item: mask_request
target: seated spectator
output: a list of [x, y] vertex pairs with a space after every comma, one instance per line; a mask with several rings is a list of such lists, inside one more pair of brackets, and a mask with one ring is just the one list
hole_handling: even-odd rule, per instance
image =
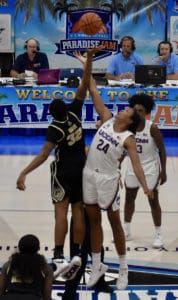
[[21, 54], [17, 57], [10, 73], [10, 77], [24, 78], [28, 75], [24, 73], [26, 72], [24, 71], [32, 71], [32, 75], [35, 79], [39, 76], [38, 75], [40, 69], [47, 69], [49, 68], [49, 64], [47, 56], [45, 53], [40, 52], [40, 46], [39, 41], [33, 38], [29, 38], [25, 43], [24, 48], [27, 51], [22, 54]]
[[40, 247], [40, 243], [38, 238], [33, 235], [29, 234], [24, 236], [19, 240], [18, 247], [18, 252], [12, 254], [8, 261], [3, 265], [2, 272], [0, 278], [0, 299], [3, 300], [51, 300], [51, 294], [53, 279], [53, 272], [51, 268], [47, 263], [44, 257], [40, 254], [38, 254]]
[[110, 62], [109, 63], [106, 74], [106, 78], [111, 80], [115, 80], [130, 79], [134, 80], [135, 78], [135, 65], [137, 64], [141, 65], [144, 64], [142, 57], [134, 53], [135, 49], [136, 49], [135, 44], [135, 40], [130, 36], [124, 36], [121, 40], [120, 44], [121, 50], [121, 52], [113, 56], [112, 57]]
[[161, 41], [158, 46], [157, 53], [158, 51], [158, 55], [152, 59], [152, 62], [153, 64], [164, 65], [166, 66], [167, 80], [177, 80], [178, 78], [178, 56], [175, 54], [171, 52], [173, 52], [173, 48], [171, 43], [167, 41]]

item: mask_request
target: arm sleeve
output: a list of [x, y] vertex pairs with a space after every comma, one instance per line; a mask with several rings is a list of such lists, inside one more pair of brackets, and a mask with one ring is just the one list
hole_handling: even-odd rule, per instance
[[137, 56], [136, 58], [137, 64], [142, 65], [144, 64], [144, 61], [142, 57], [141, 56]]
[[22, 57], [20, 54], [15, 60], [14, 64], [12, 68], [12, 70], [14, 70], [20, 73], [21, 71], [21, 67], [23, 60], [22, 62]]
[[173, 71], [174, 73], [178, 73], [178, 57], [176, 54], [173, 58]]
[[157, 57], [158, 56], [154, 57], [153, 57], [151, 61], [151, 64], [154, 64]]
[[45, 69], [49, 69], [49, 63], [47, 55], [44, 53], [43, 54], [43, 58], [41, 68]]
[[115, 65], [115, 59], [116, 58], [112, 57], [107, 68], [107, 73], [115, 75], [118, 75], [116, 74]]

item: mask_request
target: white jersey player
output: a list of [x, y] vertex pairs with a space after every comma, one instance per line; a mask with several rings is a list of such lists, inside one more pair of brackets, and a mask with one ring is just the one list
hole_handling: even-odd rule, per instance
[[[112, 204], [115, 208], [119, 209], [119, 188], [120, 168], [120, 164], [123, 157], [123, 153], [125, 152], [124, 145], [125, 140], [130, 136], [134, 134], [128, 130], [121, 132], [116, 132], [114, 129], [114, 123], [115, 119], [111, 118], [102, 125], [98, 130], [92, 142], [87, 158], [87, 161], [83, 173], [86, 183], [83, 189], [85, 202], [87, 204], [98, 204], [100, 208], [106, 209]], [[102, 189], [99, 191], [100, 187]]]
[[[153, 247], [158, 248], [162, 247], [163, 243], [161, 233], [161, 208], [159, 203], [158, 194], [158, 185], [163, 183], [167, 181], [166, 170], [166, 153], [161, 133], [158, 127], [150, 121], [146, 119], [146, 115], [150, 114], [154, 106], [154, 101], [151, 96], [145, 95], [133, 95], [129, 101], [130, 103], [130, 107], [134, 108], [140, 116], [140, 122], [137, 128], [136, 134], [135, 136], [138, 154], [143, 168], [147, 183], [148, 187], [153, 190], [154, 198], [151, 200], [148, 198], [151, 210], [153, 220], [155, 227], [155, 234], [153, 243]], [[124, 211], [124, 217], [125, 225], [124, 227], [127, 241], [132, 239], [130, 226], [132, 218], [135, 208], [135, 201], [140, 184], [136, 177], [130, 160], [129, 159], [125, 177], [126, 195]]]
[[[135, 135], [136, 145], [137, 145], [137, 149], [144, 173], [146, 177], [148, 187], [153, 190], [158, 182], [158, 180], [160, 165], [160, 160], [158, 152], [158, 149], [155, 143], [154, 139], [151, 135], [151, 127], [153, 123], [149, 120], [145, 120], [145, 126], [143, 130], [141, 131], [137, 131]], [[128, 159], [125, 180], [126, 186], [130, 188], [140, 187], [140, 184], [135, 175], [132, 164], [129, 158]]]
[[133, 133], [137, 125], [140, 120], [138, 114], [131, 108], [127, 108], [119, 112], [113, 119], [111, 113], [104, 104], [97, 90], [95, 81], [91, 78], [89, 89], [95, 108], [101, 119], [101, 124], [104, 124], [98, 130], [89, 150], [87, 161], [83, 173], [83, 181], [84, 201], [86, 205], [86, 210], [90, 221], [91, 233], [92, 265], [91, 275], [87, 284], [89, 287], [94, 286], [100, 277], [104, 274], [108, 267], [101, 262], [101, 249], [103, 242], [103, 234], [101, 222], [101, 208], [107, 209], [107, 214], [112, 230], [116, 249], [119, 259], [119, 277], [117, 283], [117, 288], [120, 290], [126, 289], [128, 282], [128, 268], [126, 260], [126, 252], [125, 237], [120, 218], [119, 209], [119, 199], [118, 195], [120, 174], [119, 169], [120, 162], [124, 151], [126, 149], [131, 158], [134, 167], [134, 171], [140, 182], [147, 197], [152, 197], [152, 191], [148, 189], [143, 171], [139, 159], [136, 148], [136, 145]]

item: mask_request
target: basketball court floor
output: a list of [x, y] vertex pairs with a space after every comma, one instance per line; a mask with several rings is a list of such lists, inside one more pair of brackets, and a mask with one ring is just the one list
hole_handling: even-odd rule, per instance
[[[103, 298], [101, 299], [137, 300], [141, 299], [146, 300], [169, 300], [178, 299], [178, 194], [178, 138], [165, 138], [165, 143], [168, 157], [167, 160], [167, 172], [168, 178], [167, 183], [160, 187], [160, 201], [162, 209], [162, 227], [164, 242], [164, 247], [161, 249], [153, 249], [152, 245], [154, 233], [154, 228], [148, 203], [146, 198], [141, 189], [136, 202], [136, 210], [132, 224], [132, 230], [133, 240], [127, 243], [127, 253], [129, 268], [129, 285], [126, 291], [120, 292], [116, 291], [111, 295], [102, 293], [96, 294], [91, 289], [87, 290], [85, 285], [81, 284], [79, 288], [79, 299], [93, 300]], [[23, 192], [16, 189], [16, 180], [19, 173], [32, 159], [39, 150], [44, 140], [44, 137], [30, 137], [26, 138], [16, 137], [1, 137], [0, 150], [0, 262], [0, 266], [5, 262], [16, 247], [19, 239], [22, 235], [29, 233], [35, 234], [40, 238], [41, 244], [41, 252], [50, 260], [53, 255], [53, 239], [54, 217], [53, 206], [50, 199], [50, 173], [49, 166], [53, 158], [52, 154], [43, 165], [28, 175], [26, 182], [27, 189]], [[112, 238], [111, 230], [106, 217], [106, 212], [102, 213], [103, 218], [105, 257], [105, 261], [109, 266], [109, 270], [105, 278], [115, 287], [115, 282], [117, 277], [118, 261]], [[54, 284], [53, 299], [60, 299], [65, 284], [59, 278]], [[121, 217], [123, 221], [124, 188], [121, 192]], [[69, 256], [68, 243], [68, 236], [67, 236], [65, 248], [65, 253]], [[124, 174], [125, 162], [123, 162], [122, 174]], [[85, 277], [87, 278], [89, 271], [86, 271]]]

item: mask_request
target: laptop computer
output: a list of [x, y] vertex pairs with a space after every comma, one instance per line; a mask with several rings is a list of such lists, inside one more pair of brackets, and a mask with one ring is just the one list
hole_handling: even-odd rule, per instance
[[60, 73], [60, 69], [40, 69], [39, 71], [37, 84], [57, 84], [59, 81]]
[[153, 85], [157, 85], [166, 83], [166, 66], [160, 65], [135, 65], [135, 83], [138, 83], [146, 85], [149, 84]]

